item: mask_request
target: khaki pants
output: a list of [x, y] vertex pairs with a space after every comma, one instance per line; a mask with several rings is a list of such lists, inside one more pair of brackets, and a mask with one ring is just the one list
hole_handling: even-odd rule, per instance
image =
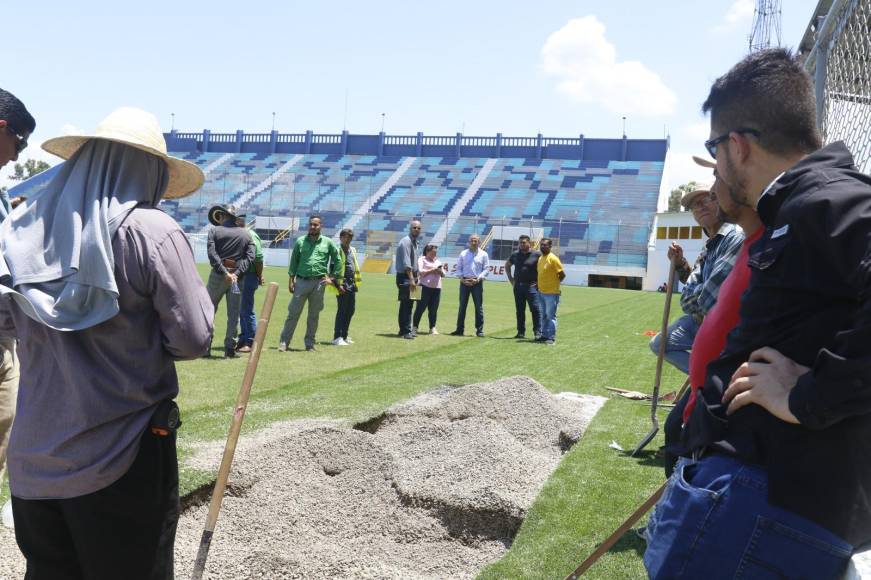
[[0, 343], [0, 354], [2, 354], [2, 363], [0, 363], [0, 486], [2, 484], [5, 473], [5, 463], [10, 432], [15, 412], [19, 377], [19, 368], [18, 361], [15, 351], [15, 339], [1, 338]]

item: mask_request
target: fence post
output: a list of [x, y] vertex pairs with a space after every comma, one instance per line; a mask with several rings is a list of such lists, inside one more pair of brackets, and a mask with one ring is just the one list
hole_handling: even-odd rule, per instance
[[348, 147], [348, 136], [349, 134], [347, 130], [343, 130], [341, 134], [341, 152], [342, 156], [347, 155]]
[[815, 85], [816, 111], [818, 128], [825, 142], [825, 89], [827, 73], [827, 61], [829, 45], [828, 39], [820, 39], [817, 46], [815, 69]]
[[270, 154], [275, 154], [277, 150], [277, 144], [278, 132], [272, 129], [270, 137]]
[[502, 156], [502, 133], [497, 133], [496, 138], [496, 153], [495, 157], [497, 158], [501, 158]]
[[237, 130], [236, 133], [236, 153], [241, 153], [244, 133], [242, 130]]
[[416, 139], [416, 157], [422, 157], [423, 136], [423, 132], [417, 132]]
[[384, 148], [385, 134], [383, 131], [378, 133], [378, 144], [377, 148], [378, 156], [381, 157], [384, 155]]
[[457, 131], [456, 136], [455, 149], [457, 158], [461, 157], [461, 145], [463, 136], [462, 133], [458, 132]]
[[583, 134], [580, 134], [579, 141], [579, 160], [583, 161], [584, 159], [584, 139], [585, 139]]
[[538, 132], [537, 136], [536, 145], [536, 159], [541, 159], [542, 157], [542, 134]]
[[305, 134], [304, 152], [307, 154], [311, 154], [312, 150], [313, 134], [313, 130], [307, 130]]
[[203, 146], [202, 153], [208, 153], [209, 151], [210, 134], [210, 130], [206, 129], [203, 132], [203, 138], [202, 142]]

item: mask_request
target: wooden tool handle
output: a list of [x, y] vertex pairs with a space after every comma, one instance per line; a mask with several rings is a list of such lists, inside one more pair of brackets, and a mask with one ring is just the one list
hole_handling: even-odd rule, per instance
[[261, 313], [239, 394], [234, 409], [233, 418], [211, 500], [208, 514], [192, 577], [193, 580], [201, 580], [212, 537], [221, 507], [236, 447], [263, 345], [269, 322], [278, 290], [278, 284], [273, 282], [268, 285], [265, 301]]

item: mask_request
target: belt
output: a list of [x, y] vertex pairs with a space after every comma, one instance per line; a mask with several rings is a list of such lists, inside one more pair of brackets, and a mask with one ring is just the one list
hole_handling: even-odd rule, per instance
[[296, 278], [297, 278], [305, 280], [319, 280], [323, 278], [323, 276], [301, 276], [297, 275]]

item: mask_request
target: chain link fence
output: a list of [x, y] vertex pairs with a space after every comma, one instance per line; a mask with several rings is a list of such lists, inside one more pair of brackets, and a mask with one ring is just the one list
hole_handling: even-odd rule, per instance
[[853, 154], [857, 167], [865, 173], [871, 173], [871, 0], [835, 0], [825, 17], [820, 17], [816, 25], [815, 45], [806, 57], [805, 66], [815, 80], [816, 86], [818, 120], [824, 141], [828, 143], [840, 140], [845, 142]]

